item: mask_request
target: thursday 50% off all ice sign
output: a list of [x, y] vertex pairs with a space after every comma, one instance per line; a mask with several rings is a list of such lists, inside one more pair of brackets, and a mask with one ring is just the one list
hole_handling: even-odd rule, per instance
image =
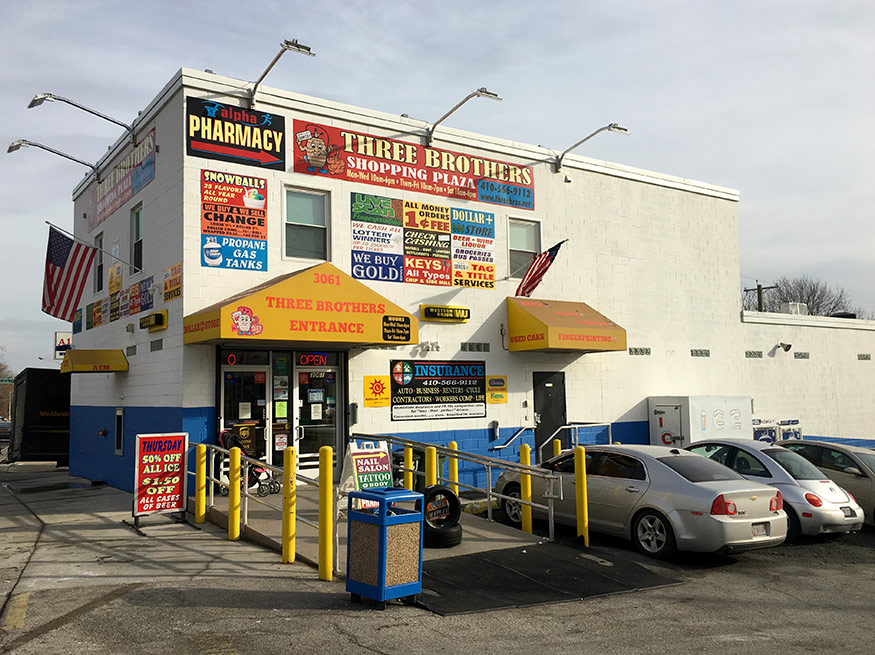
[[134, 517], [159, 512], [184, 511], [186, 498], [188, 433], [173, 433], [171, 434], [137, 434], [136, 441]]

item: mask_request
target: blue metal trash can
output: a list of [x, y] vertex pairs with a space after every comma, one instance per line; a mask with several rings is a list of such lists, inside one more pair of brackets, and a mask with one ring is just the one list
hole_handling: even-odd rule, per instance
[[422, 558], [423, 494], [393, 487], [349, 492], [348, 498], [348, 522], [346, 588], [353, 601], [359, 601], [362, 596], [378, 601], [385, 610], [385, 600], [401, 598], [411, 605], [422, 588]]

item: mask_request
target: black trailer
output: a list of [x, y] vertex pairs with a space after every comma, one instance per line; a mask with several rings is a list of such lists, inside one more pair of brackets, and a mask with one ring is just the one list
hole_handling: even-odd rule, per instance
[[15, 377], [12, 416], [12, 439], [10, 444], [8, 461], [56, 461], [58, 466], [67, 466], [69, 462], [70, 406], [70, 374], [63, 375], [56, 369], [26, 368]]

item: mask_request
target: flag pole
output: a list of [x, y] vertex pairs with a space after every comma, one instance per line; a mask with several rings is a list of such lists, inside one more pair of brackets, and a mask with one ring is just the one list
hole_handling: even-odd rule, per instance
[[55, 229], [69, 236], [75, 240], [89, 247], [93, 248], [134, 269], [138, 272], [142, 271], [142, 269], [133, 265], [126, 261], [101, 248], [97, 248], [96, 246], [85, 241], [77, 237], [72, 233], [48, 221], [45, 221], [46, 224]]

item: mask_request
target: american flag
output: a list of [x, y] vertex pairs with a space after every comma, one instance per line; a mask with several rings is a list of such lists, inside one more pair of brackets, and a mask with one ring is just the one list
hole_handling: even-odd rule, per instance
[[530, 297], [532, 292], [535, 290], [555, 259], [561, 246], [567, 240], [563, 240], [546, 251], [541, 253], [534, 258], [531, 265], [522, 279], [516, 291], [515, 296]]
[[42, 312], [67, 321], [72, 321], [80, 300], [96, 250], [95, 248], [72, 240], [53, 227], [50, 227], [47, 253], [42, 305]]

